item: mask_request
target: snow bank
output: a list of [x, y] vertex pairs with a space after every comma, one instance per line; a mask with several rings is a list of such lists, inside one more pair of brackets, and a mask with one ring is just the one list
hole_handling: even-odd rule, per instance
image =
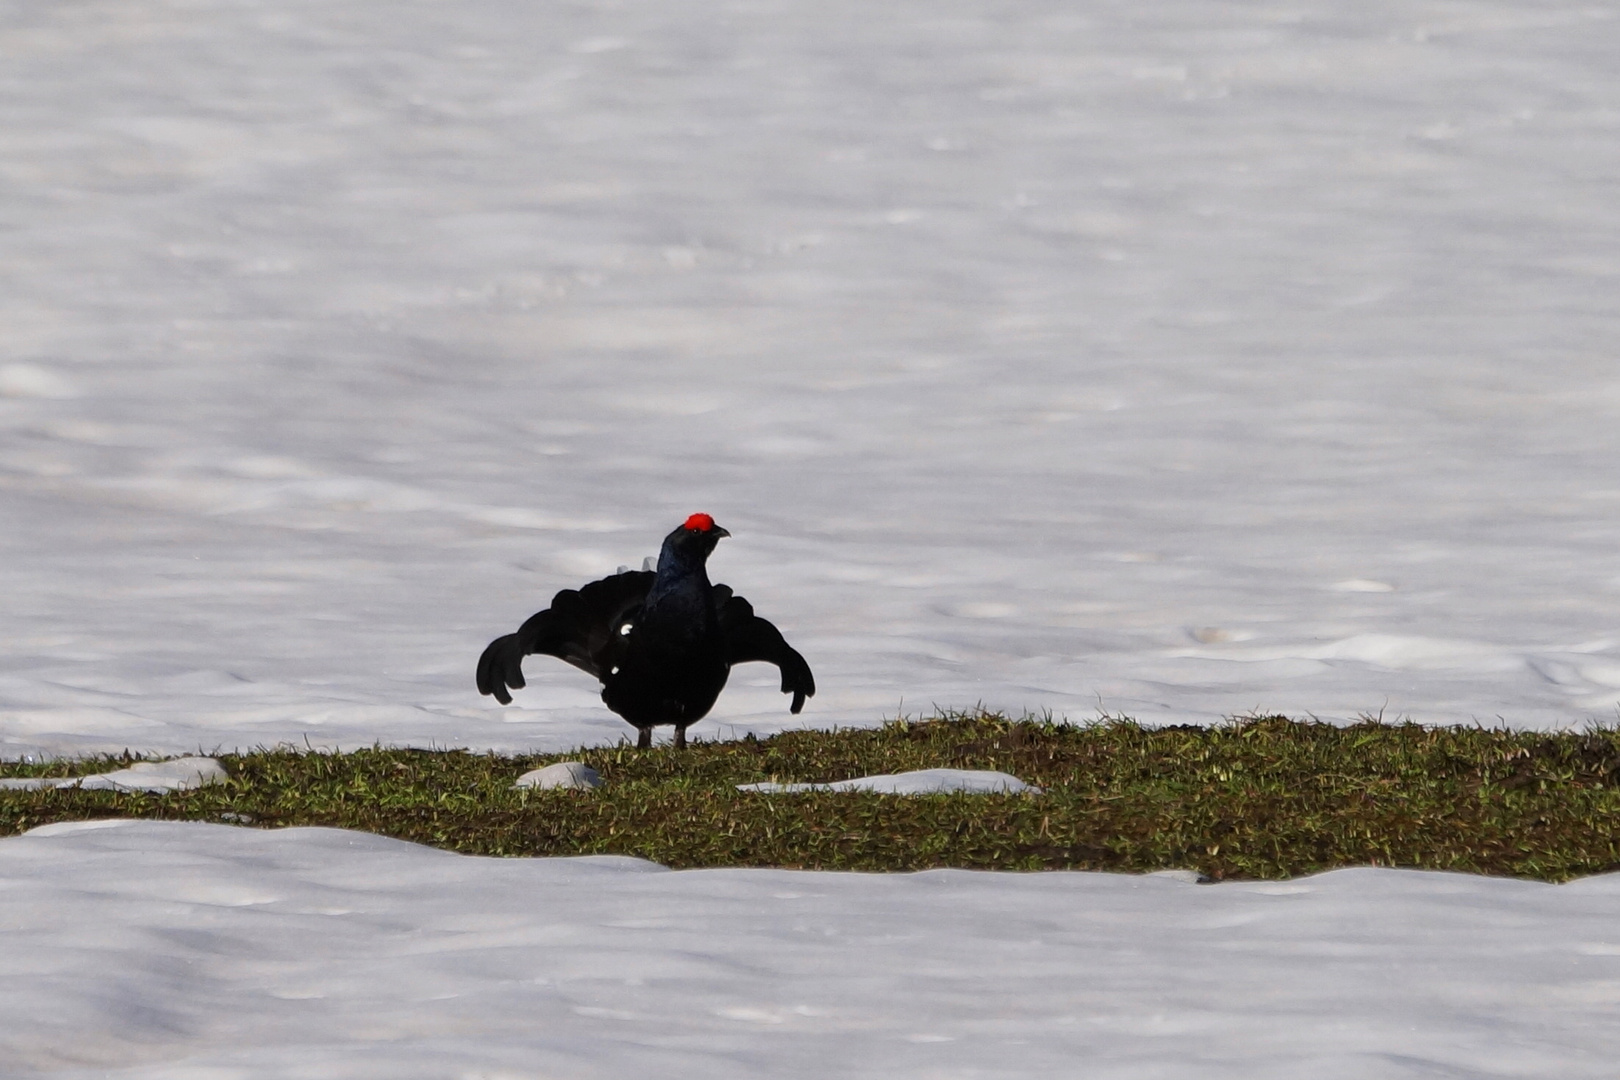
[[669, 871], [631, 858], [497, 860], [457, 856], [367, 835], [316, 829], [270, 831], [175, 823], [98, 822], [45, 828], [0, 843], [0, 1059], [14, 1079], [183, 1078], [694, 1077], [973, 1077], [1249, 1080], [1379, 1077], [1612, 1077], [1620, 1039], [1613, 1017], [1620, 953], [1614, 930], [1620, 876], [1556, 886], [1392, 870], [1348, 870], [1285, 883], [1196, 885], [1164, 875], [927, 873], [879, 876], [758, 870]]

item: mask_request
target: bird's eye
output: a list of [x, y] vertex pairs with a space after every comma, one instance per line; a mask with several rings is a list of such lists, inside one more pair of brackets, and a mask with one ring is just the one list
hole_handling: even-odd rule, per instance
[[621, 636], [628, 636], [632, 631], [632, 624], [626, 623], [620, 626], [619, 632]]

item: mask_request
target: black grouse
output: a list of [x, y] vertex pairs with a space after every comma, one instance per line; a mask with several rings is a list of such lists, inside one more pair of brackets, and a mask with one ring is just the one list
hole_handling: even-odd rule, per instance
[[797, 714], [816, 689], [812, 673], [804, 658], [787, 643], [773, 624], [755, 615], [751, 605], [727, 586], [710, 584], [705, 563], [720, 539], [731, 535], [707, 514], [693, 514], [664, 539], [656, 571], [626, 571], [555, 595], [549, 608], [529, 617], [516, 633], [497, 638], [484, 650], [477, 667], [477, 688], [506, 705], [512, 701], [508, 688], [523, 689], [522, 658], [534, 652], [558, 657], [601, 680], [604, 704], [639, 730], [638, 748], [649, 748], [653, 726], [675, 725], [674, 746], [684, 748], [686, 728], [708, 714], [735, 664], [760, 660], [780, 668], [782, 693], [792, 693], [791, 713]]

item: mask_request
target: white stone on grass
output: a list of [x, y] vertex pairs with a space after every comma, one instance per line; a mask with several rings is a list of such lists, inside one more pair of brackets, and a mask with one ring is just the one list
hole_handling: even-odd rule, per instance
[[597, 771], [577, 761], [555, 763], [523, 774], [514, 784], [514, 788], [564, 789], [590, 790], [601, 786], [601, 778]]

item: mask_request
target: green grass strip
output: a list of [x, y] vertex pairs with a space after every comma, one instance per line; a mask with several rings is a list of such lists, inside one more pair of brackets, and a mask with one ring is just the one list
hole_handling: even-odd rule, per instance
[[[1280, 878], [1354, 865], [1417, 867], [1557, 881], [1620, 868], [1620, 731], [1555, 734], [1365, 722], [1343, 727], [1277, 717], [1251, 718], [1209, 727], [1145, 728], [1125, 719], [1076, 725], [976, 711], [859, 730], [803, 732], [640, 752], [623, 745], [538, 757], [378, 748], [342, 754], [283, 749], [220, 757], [232, 779], [213, 788], [163, 795], [68, 790], [0, 791], [0, 836], [49, 823], [112, 816], [358, 829], [463, 852], [504, 857], [613, 853], [645, 857], [672, 867], [763, 866], [870, 871], [957, 867], [1009, 870], [1078, 869], [1125, 871], [1191, 868], [1213, 879]], [[865, 793], [745, 794], [734, 785], [762, 780], [825, 781], [933, 767], [1000, 770], [1045, 788], [1043, 796], [961, 795], [902, 797]], [[556, 760], [582, 760], [601, 772], [605, 786], [593, 792], [511, 790], [518, 774]], [[125, 766], [128, 757], [0, 765], [3, 775], [78, 775]]]

